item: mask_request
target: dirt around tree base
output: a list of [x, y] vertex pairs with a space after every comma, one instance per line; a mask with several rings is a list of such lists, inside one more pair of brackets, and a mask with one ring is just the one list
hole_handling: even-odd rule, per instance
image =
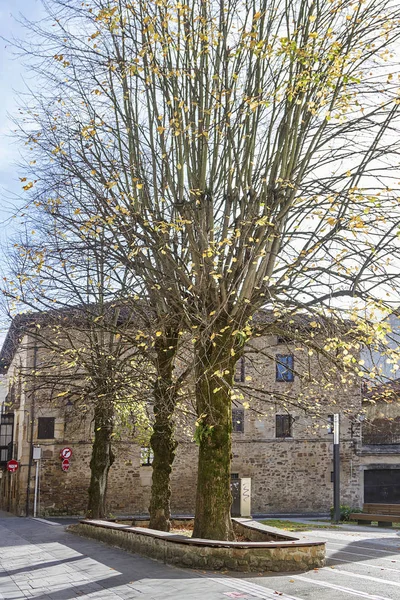
[[[171, 526], [170, 533], [181, 535], [188, 537], [192, 537], [193, 531], [194, 521], [190, 519], [172, 519], [171, 522]], [[149, 528], [149, 521], [147, 520], [134, 519], [131, 521], [119, 519], [115, 521], [118, 523], [131, 525], [135, 527]], [[236, 533], [235, 540], [239, 542], [250, 542], [251, 540], [247, 537]]]

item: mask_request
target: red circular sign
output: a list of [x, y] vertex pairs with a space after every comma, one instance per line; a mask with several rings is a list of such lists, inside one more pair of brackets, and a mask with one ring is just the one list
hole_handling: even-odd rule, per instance
[[61, 466], [63, 471], [68, 471], [70, 467], [70, 463], [68, 459], [63, 459], [62, 464]]
[[7, 470], [12, 473], [16, 472], [19, 466], [19, 463], [15, 460], [11, 460], [7, 462]]
[[72, 449], [68, 447], [64, 447], [60, 452], [60, 458], [65, 459], [70, 459], [72, 455]]

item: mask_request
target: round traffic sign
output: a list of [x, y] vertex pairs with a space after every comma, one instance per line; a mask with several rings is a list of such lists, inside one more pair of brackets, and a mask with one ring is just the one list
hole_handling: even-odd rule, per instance
[[68, 447], [64, 447], [60, 452], [60, 458], [65, 459], [70, 459], [72, 455], [72, 449]]
[[70, 463], [68, 459], [63, 459], [61, 466], [62, 470], [66, 472], [68, 471], [70, 467]]
[[18, 461], [11, 459], [13, 460], [8, 461], [7, 464], [7, 470], [12, 473], [16, 472], [19, 466], [19, 465]]

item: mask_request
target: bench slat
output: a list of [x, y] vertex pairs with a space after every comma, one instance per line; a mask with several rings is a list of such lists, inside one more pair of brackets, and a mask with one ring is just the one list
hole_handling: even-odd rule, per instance
[[360, 520], [375, 521], [398, 522], [400, 523], [400, 515], [395, 516], [391, 515], [386, 515], [367, 513], [354, 513], [350, 515], [350, 520]]
[[400, 504], [385, 504], [371, 503], [367, 503], [363, 505], [363, 513], [385, 514], [389, 514], [400, 515]]

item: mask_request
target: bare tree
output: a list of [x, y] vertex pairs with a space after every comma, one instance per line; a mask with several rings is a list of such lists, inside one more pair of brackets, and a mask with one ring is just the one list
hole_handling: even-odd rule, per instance
[[389, 0], [313, 2], [303, 0], [243, 1], [137, 2], [94, 0], [85, 4], [52, 0], [46, 4], [53, 27], [28, 24], [34, 38], [29, 50], [32, 66], [43, 80], [42, 90], [21, 109], [21, 124], [36, 162], [24, 185], [28, 189], [48, 184], [49, 163], [70, 188], [84, 188], [83, 196], [50, 200], [71, 205], [77, 228], [86, 228], [95, 238], [98, 227], [107, 229], [108, 252], [138, 280], [160, 310], [185, 322], [194, 347], [199, 463], [194, 536], [223, 539], [233, 539], [230, 508], [231, 399], [235, 364], [253, 333], [252, 317], [262, 307], [272, 308], [277, 318], [300, 310], [329, 312], [340, 297], [359, 298], [362, 303], [377, 300], [393, 285], [398, 274], [392, 262], [398, 251], [397, 235], [398, 219], [395, 170], [398, 153], [398, 101], [395, 44], [399, 37], [399, 11]]
[[75, 411], [88, 411], [93, 414], [94, 436], [90, 466], [91, 477], [89, 486], [87, 514], [95, 519], [107, 516], [106, 497], [108, 473], [114, 461], [113, 442], [121, 409], [124, 413], [127, 406], [130, 413], [135, 414], [136, 407], [143, 408], [145, 389], [151, 379], [151, 366], [144, 353], [133, 342], [129, 333], [129, 344], [125, 333], [131, 329], [134, 320], [137, 329], [138, 317], [119, 299], [115, 298], [115, 285], [121, 285], [122, 270], [115, 269], [111, 272], [104, 257], [106, 247], [99, 236], [88, 246], [84, 239], [77, 240], [58, 230], [53, 221], [42, 214], [34, 235], [14, 244], [14, 254], [10, 259], [10, 273], [4, 292], [12, 315], [18, 309], [31, 312], [15, 317], [40, 350], [38, 363], [33, 370], [21, 374], [27, 384], [42, 392], [44, 398], [56, 401], [62, 398], [72, 401]]

